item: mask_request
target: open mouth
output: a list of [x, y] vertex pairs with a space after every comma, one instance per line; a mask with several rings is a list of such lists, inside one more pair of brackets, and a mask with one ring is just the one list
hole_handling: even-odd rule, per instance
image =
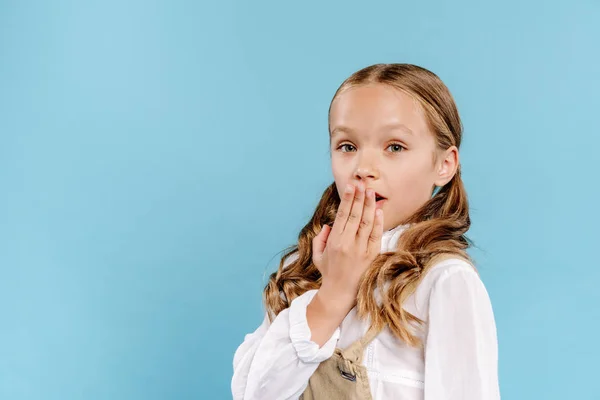
[[375, 198], [376, 202], [380, 201], [381, 200], [385, 200], [386, 198], [382, 196], [377, 193], [376, 192], [376, 196]]

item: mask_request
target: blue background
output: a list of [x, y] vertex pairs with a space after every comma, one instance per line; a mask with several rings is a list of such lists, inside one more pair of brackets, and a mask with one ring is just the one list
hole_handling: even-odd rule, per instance
[[268, 273], [276, 267], [280, 251], [294, 241], [332, 178], [328, 158], [327, 109], [335, 89], [353, 71], [378, 62], [411, 62], [433, 70], [446, 82], [456, 99], [465, 127], [465, 141], [461, 153], [465, 180], [472, 207], [471, 237], [479, 247], [473, 251], [493, 303], [498, 326], [501, 388], [503, 399], [600, 399], [597, 383], [600, 328], [600, 265], [597, 254], [598, 198], [600, 11], [599, 1], [527, 2], [512, 0], [490, 4], [475, 1], [375, 2], [279, 2], [106, 1], [0, 1], [0, 399], [229, 399], [233, 354], [245, 334], [256, 329], [262, 318], [261, 291]]

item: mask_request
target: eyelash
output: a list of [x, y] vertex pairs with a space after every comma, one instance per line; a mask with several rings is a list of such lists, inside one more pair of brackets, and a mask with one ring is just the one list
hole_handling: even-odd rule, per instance
[[[393, 143], [389, 145], [388, 148], [392, 146], [398, 146], [402, 149], [400, 151], [396, 151], [392, 153], [398, 153], [406, 149], [404, 146], [398, 143]], [[353, 145], [346, 143], [344, 143], [337, 148], [338, 150], [344, 147], [345, 146], [349, 146], [354, 147]], [[347, 151], [341, 151], [344, 152], [349, 152]]]

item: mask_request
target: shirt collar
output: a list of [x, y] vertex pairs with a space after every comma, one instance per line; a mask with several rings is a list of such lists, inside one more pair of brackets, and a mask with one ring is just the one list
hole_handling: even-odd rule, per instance
[[396, 248], [397, 243], [400, 236], [408, 227], [408, 224], [404, 225], [399, 225], [393, 228], [383, 232], [381, 242], [381, 253], [392, 251]]

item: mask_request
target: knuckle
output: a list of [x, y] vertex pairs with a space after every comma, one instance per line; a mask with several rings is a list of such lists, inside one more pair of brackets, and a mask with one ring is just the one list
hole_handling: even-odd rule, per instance
[[340, 252], [342, 249], [342, 244], [338, 242], [334, 242], [336, 243], [332, 243], [331, 250], [333, 250], [335, 252]]
[[355, 221], [358, 217], [356, 213], [350, 213], [349, 217], [348, 218], [349, 221]]

